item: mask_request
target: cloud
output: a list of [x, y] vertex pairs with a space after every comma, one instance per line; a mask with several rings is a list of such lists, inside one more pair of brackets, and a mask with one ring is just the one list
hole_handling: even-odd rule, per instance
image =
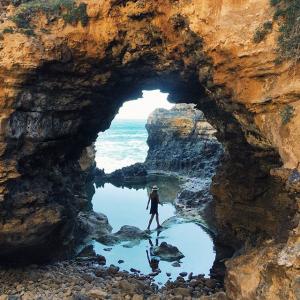
[[154, 90], [150, 91], [143, 91], [143, 98], [138, 99], [125, 102], [120, 109], [116, 119], [142, 119], [146, 120], [152, 111], [153, 112], [157, 108], [163, 108], [168, 109], [172, 108], [174, 104], [169, 103], [167, 99], [168, 95], [167, 93], [162, 93], [158, 90]]

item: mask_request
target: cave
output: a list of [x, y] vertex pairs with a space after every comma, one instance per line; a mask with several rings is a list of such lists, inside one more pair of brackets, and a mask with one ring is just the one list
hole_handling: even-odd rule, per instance
[[[100, 218], [107, 218], [108, 230], [92, 236], [88, 249], [93, 249], [97, 253], [105, 255], [107, 264], [119, 265], [124, 271], [137, 270], [143, 274], [153, 274], [153, 280], [160, 285], [175, 279], [187, 270], [189, 274], [202, 274], [213, 277], [217, 285], [222, 286], [225, 268], [223, 260], [232, 256], [233, 250], [227, 245], [216, 242], [216, 235], [210, 190], [210, 185], [223, 152], [222, 146], [215, 137], [216, 130], [206, 121], [202, 112], [194, 108], [194, 104], [179, 104], [173, 105], [166, 100], [167, 95], [157, 91], [143, 91], [143, 98], [125, 103], [111, 124], [109, 129], [99, 135], [94, 147], [89, 147], [84, 153], [90, 153], [85, 160], [85, 154], [80, 158], [81, 165], [93, 165], [94, 157], [98, 168], [94, 171], [95, 177], [96, 189], [92, 188], [92, 201], [93, 211], [100, 214]], [[161, 205], [158, 209], [161, 228], [154, 220], [148, 229], [150, 202], [144, 210], [153, 186], [157, 186]], [[136, 239], [129, 235], [129, 230], [136, 231]], [[160, 246], [167, 242], [167, 248], [162, 253]], [[140, 229], [145, 230], [147, 237], [140, 234]], [[178, 248], [172, 252], [170, 246]]]
[[[89, 209], [90, 203], [86, 190], [89, 174], [80, 167], [79, 161], [83, 151], [95, 141], [98, 133], [107, 130], [123, 102], [138, 98], [143, 90], [159, 89], [169, 94], [171, 103], [192, 103], [203, 112], [209, 123], [217, 129], [217, 137], [224, 147], [224, 156], [215, 176], [211, 188], [217, 232], [217, 243], [230, 245], [236, 252], [226, 263], [225, 286], [228, 299], [297, 299], [299, 292], [299, 176], [299, 68], [290, 69], [292, 63], [288, 61], [281, 66], [275, 65], [276, 55], [273, 33], [262, 43], [257, 46], [250, 37], [254, 31], [253, 16], [260, 9], [257, 25], [269, 16], [269, 5], [264, 1], [215, 1], [211, 4], [194, 1], [105, 1], [100, 4], [92, 0], [85, 0], [88, 24], [77, 21], [67, 25], [57, 14], [51, 19], [42, 12], [29, 21], [35, 21], [35, 35], [24, 34], [16, 29], [3, 35], [0, 42], [1, 151], [0, 252], [3, 261], [36, 259], [43, 253], [60, 256], [62, 246], [70, 255], [81, 236], [77, 221], [78, 212]], [[16, 24], [9, 18], [19, 7], [4, 5], [2, 29]], [[285, 112], [289, 104], [293, 110], [286, 123], [280, 112]], [[249, 31], [241, 37], [241, 29]]]

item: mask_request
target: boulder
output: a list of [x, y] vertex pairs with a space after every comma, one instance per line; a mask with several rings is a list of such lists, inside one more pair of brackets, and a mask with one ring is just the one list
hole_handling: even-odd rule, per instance
[[139, 182], [144, 179], [145, 179], [148, 174], [148, 173], [144, 164], [140, 163], [137, 163], [130, 166], [117, 170], [110, 174], [106, 175], [106, 180], [114, 182], [114, 181], [131, 182]]
[[165, 243], [167, 242], [162, 242], [159, 246], [154, 248], [154, 253], [155, 255], [160, 257], [162, 260], [169, 261], [177, 261], [184, 257], [184, 255], [180, 252], [178, 248], [169, 244]]
[[88, 296], [92, 299], [105, 299], [107, 295], [107, 294], [108, 293], [103, 290], [98, 288], [94, 288], [96, 289], [93, 289], [88, 292]]
[[113, 246], [120, 243], [127, 241], [129, 241], [129, 243], [123, 245], [123, 247], [127, 248], [131, 248], [138, 244], [140, 240], [150, 238], [150, 235], [146, 232], [136, 227], [128, 225], [123, 225], [120, 230], [114, 234], [108, 233], [106, 233], [97, 237], [96, 240], [100, 243], [107, 246]]
[[88, 233], [89, 237], [93, 239], [99, 239], [110, 234], [112, 230], [112, 228], [108, 221], [108, 218], [104, 214], [91, 211], [87, 212], [81, 212], [78, 214], [78, 218], [80, 226], [80, 227], [83, 231]]
[[150, 237], [148, 233], [134, 226], [125, 225], [121, 227], [121, 228], [114, 236], [118, 238], [121, 241], [127, 241], [136, 240], [147, 239]]
[[98, 238], [96, 240], [100, 243], [107, 246], [113, 246], [119, 243], [119, 241], [118, 237], [117, 237], [112, 234], [105, 234], [107, 235], [98, 236]]
[[82, 249], [77, 256], [78, 257], [95, 257], [96, 255], [96, 253], [95, 253], [93, 245], [88, 245]]

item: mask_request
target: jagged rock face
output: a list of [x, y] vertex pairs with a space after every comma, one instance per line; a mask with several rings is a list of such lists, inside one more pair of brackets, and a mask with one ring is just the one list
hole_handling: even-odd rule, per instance
[[202, 112], [194, 108], [193, 104], [177, 104], [171, 110], [161, 109], [155, 110], [149, 117], [147, 121], [146, 128], [148, 132], [148, 138], [147, 142], [149, 149], [145, 164], [148, 169], [157, 171], [176, 172], [182, 175], [196, 176], [204, 178], [211, 178], [214, 173], [220, 157], [222, 153], [222, 147], [215, 137], [216, 131], [206, 120]]
[[146, 126], [148, 133], [147, 143], [149, 148], [146, 160], [144, 166], [151, 172], [173, 174], [171, 173], [189, 178], [185, 184], [181, 186], [181, 190], [176, 199], [175, 203], [178, 213], [183, 216], [197, 218], [204, 220], [210, 224], [211, 230], [215, 227], [210, 209], [212, 197], [210, 190], [212, 180], [218, 166], [223, 153], [222, 146], [215, 137], [216, 131], [207, 121], [204, 116], [203, 112], [195, 108], [193, 104], [176, 104], [171, 110], [161, 109], [157, 109], [149, 116]]
[[[275, 65], [277, 33], [275, 29], [261, 44], [254, 44], [251, 39], [257, 27], [273, 16], [268, 0], [220, 0], [116, 1], [81, 0], [86, 4], [88, 23], [75, 21], [68, 25], [62, 18], [61, 10], [47, 17], [43, 11], [33, 14], [30, 25], [34, 25], [34, 34], [24, 34], [9, 17], [15, 15], [17, 8], [5, 1], [2, 6], [0, 31], [12, 27], [1, 35], [0, 50], [1, 160], [1, 198], [0, 253], [5, 254], [27, 250], [31, 254], [48, 241], [63, 241], [74, 232], [75, 217], [86, 204], [85, 177], [80, 178], [81, 171], [78, 160], [83, 149], [94, 141], [98, 132], [107, 129], [112, 119], [124, 101], [138, 96], [143, 88], [159, 88], [170, 93], [173, 102], [193, 102], [203, 111], [207, 119], [218, 131], [218, 138], [226, 150], [225, 161], [214, 181], [213, 190], [216, 196], [216, 215], [225, 236], [232, 236], [242, 242], [252, 237], [254, 246], [267, 216], [266, 236], [274, 239], [265, 249], [270, 258], [265, 269], [257, 268], [259, 274], [255, 282], [251, 282], [252, 274], [246, 272], [243, 283], [252, 283], [251, 293], [244, 293], [246, 287], [237, 276], [229, 276], [227, 293], [231, 299], [296, 299], [297, 266], [300, 259], [280, 261], [274, 249], [283, 242], [283, 253], [294, 253], [299, 245], [299, 219], [293, 217], [299, 202], [299, 190], [288, 192], [283, 181], [270, 177], [270, 168], [283, 166], [294, 169], [300, 159], [300, 136], [299, 67], [287, 62]], [[228, 274], [238, 267], [255, 267], [261, 262], [249, 255], [247, 259], [234, 261], [228, 265]], [[281, 114], [287, 103], [295, 109], [288, 123], [283, 122]], [[292, 278], [287, 292], [281, 291], [280, 277]], [[243, 215], [232, 217], [232, 211], [246, 213], [248, 222], [243, 222]], [[258, 288], [268, 283], [268, 291]], [[298, 230], [288, 231], [291, 226]]]

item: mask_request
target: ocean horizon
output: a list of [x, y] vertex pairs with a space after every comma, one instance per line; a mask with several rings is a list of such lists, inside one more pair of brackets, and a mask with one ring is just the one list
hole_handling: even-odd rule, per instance
[[107, 174], [121, 168], [131, 165], [138, 162], [144, 162], [146, 158], [148, 150], [147, 140], [148, 134], [145, 127], [147, 120], [145, 119], [114, 119], [109, 129], [99, 134], [95, 144], [96, 148], [96, 161], [98, 169], [103, 169]]

